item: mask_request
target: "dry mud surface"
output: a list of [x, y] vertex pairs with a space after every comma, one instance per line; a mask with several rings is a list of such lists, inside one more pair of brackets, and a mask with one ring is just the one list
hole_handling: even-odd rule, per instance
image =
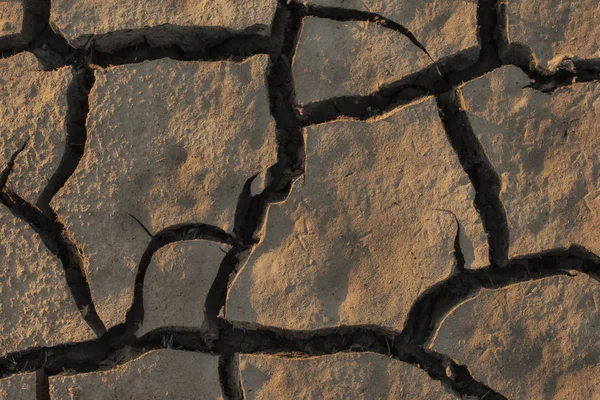
[[0, 0], [0, 399], [228, 399], [596, 399], [600, 388], [600, 309], [600, 41], [600, 6], [597, 1], [443, 0], [356, 0], [152, 1]]

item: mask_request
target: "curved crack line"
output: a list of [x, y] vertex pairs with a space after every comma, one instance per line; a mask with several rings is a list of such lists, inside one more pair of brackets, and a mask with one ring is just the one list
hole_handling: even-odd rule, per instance
[[206, 60], [210, 61], [225, 60], [241, 61], [255, 54], [268, 54], [272, 37], [263, 33], [268, 27], [261, 25], [254, 25], [241, 30], [235, 30], [219, 26], [180, 26], [170, 24], [109, 32], [97, 35], [85, 35], [74, 40], [74, 47], [60, 33], [53, 30], [49, 23], [51, 2], [47, 0], [25, 0], [22, 40], [22, 44], [0, 38], [0, 56], [5, 57], [25, 50], [34, 53], [46, 70], [53, 70], [67, 65], [81, 67], [93, 64], [103, 67], [136, 63], [164, 58], [191, 61]]
[[312, 4], [308, 4], [304, 6], [306, 16], [328, 19], [342, 22], [353, 21], [360, 21], [373, 23], [387, 29], [392, 30], [401, 34], [411, 41], [411, 43], [424, 52], [432, 62], [436, 62], [425, 47], [408, 28], [379, 14], [361, 10], [346, 8], [322, 6]]
[[[282, 122], [282, 126], [288, 128], [288, 129], [287, 133], [292, 132], [299, 131], [298, 127], [299, 125], [294, 123], [292, 118], [281, 118], [281, 116], [285, 116], [287, 114], [284, 112], [281, 113], [278, 113], [276, 118], [278, 118], [281, 120], [277, 122]], [[291, 94], [289, 95], [288, 100], [289, 102], [289, 98], [293, 97], [293, 85], [291, 85], [292, 88], [290, 92], [290, 90], [276, 90], [274, 93], [285, 96], [287, 91], [287, 94]], [[290, 181], [290, 180], [281, 179], [279, 182], [284, 184], [278, 186], [288, 187], [291, 182]], [[597, 276], [598, 276], [596, 272], [592, 272], [594, 273], [588, 271], [592, 277], [593, 275], [597, 280]], [[287, 171], [284, 169], [285, 174], [286, 173], [290, 175], [287, 176], [294, 176], [293, 173], [291, 174]], [[291, 123], [292, 129], [289, 129], [289, 128], [290, 127], [285, 125], [291, 122], [289, 121], [293, 122]], [[293, 149], [293, 146], [288, 146], [287, 149], [289, 152], [289, 149]], [[281, 163], [276, 167], [282, 167], [280, 166], [286, 165], [286, 164]], [[284, 52], [279, 54], [278, 58], [279, 57], [284, 54], [288, 54]], [[287, 165], [299, 165], [299, 164], [288, 163]], [[290, 106], [292, 110], [292, 114], [294, 113], [293, 110], [293, 104]], [[278, 172], [277, 168], [273, 168], [273, 171]], [[284, 4], [286, 3], [282, 1], [281, 0], [279, 4]], [[285, 79], [285, 74], [281, 74], [280, 77], [284, 77]], [[556, 273], [563, 273], [565, 272], [561, 270]], [[276, 50], [275, 52], [271, 54], [278, 54]], [[272, 76], [276, 77], [276, 73]], [[275, 191], [270, 192], [275, 194]], [[262, 208], [266, 208], [268, 206], [264, 205], [266, 206]], [[269, 202], [265, 202], [266, 205]], [[287, 38], [288, 36], [283, 35]], [[282, 131], [285, 132], [284, 128]], [[281, 176], [286, 176], [282, 174]], [[9, 192], [9, 196], [10, 198], [10, 194]], [[275, 173], [274, 176], [276, 176]], [[290, 154], [292, 153], [287, 153]]]
[[89, 113], [89, 94], [95, 82], [94, 72], [89, 67], [85, 67], [73, 72], [73, 77], [67, 90], [67, 101], [68, 109], [65, 123], [67, 134], [65, 148], [59, 165], [40, 194], [36, 204], [48, 217], [54, 214], [50, 209], [50, 204], [55, 195], [59, 192], [69, 179], [75, 172], [84, 153], [87, 139], [86, 121]]
[[54, 31], [50, 25], [50, 16], [51, 0], [23, 0], [24, 9], [23, 20], [23, 36], [26, 43], [27, 43], [26, 50], [34, 54], [40, 63], [47, 69], [56, 69], [65, 66], [69, 57], [74, 53], [75, 49], [71, 47], [64, 37]]
[[466, 60], [470, 58], [468, 54], [472, 49], [459, 52], [437, 62], [443, 78], [430, 66], [382, 87], [375, 92], [365, 95], [353, 95], [334, 97], [301, 105], [301, 122], [304, 127], [334, 121], [340, 118], [347, 118], [363, 121], [373, 119], [399, 108], [410, 104], [425, 96], [442, 94], [454, 87], [473, 80], [504, 66], [514, 65], [522, 69], [532, 80], [531, 88], [547, 93], [551, 93], [561, 87], [575, 83], [600, 81], [600, 59], [580, 59], [576, 57], [572, 58], [573, 69], [562, 69], [552, 72], [538, 68], [535, 56], [529, 47], [521, 44], [507, 44], [506, 0], [480, 0], [478, 6], [478, 37], [481, 47], [478, 59], [474, 64], [464, 67]]
[[[579, 246], [573, 246], [568, 249], [556, 249], [512, 259], [503, 269], [488, 267], [476, 270], [469, 270], [440, 282], [429, 289], [415, 301], [409, 313], [405, 327], [400, 333], [373, 326], [338, 327], [311, 331], [296, 331], [261, 328], [238, 329], [226, 321], [220, 319], [220, 337], [209, 347], [201, 331], [165, 328], [152, 331], [138, 339], [123, 341], [111, 336], [117, 329], [96, 340], [69, 345], [61, 345], [48, 348], [36, 348], [13, 353], [0, 358], [0, 376], [10, 375], [26, 368], [37, 369], [42, 367], [50, 374], [57, 374], [66, 368], [81, 372], [87, 372], [99, 368], [100, 363], [109, 356], [111, 352], [126, 346], [159, 348], [165, 341], [179, 348], [219, 354], [281, 352], [319, 355], [351, 350], [364, 349], [394, 357], [426, 367], [427, 372], [438, 377], [460, 393], [464, 393], [465, 387], [473, 387], [467, 370], [450, 365], [454, 371], [448, 378], [443, 360], [431, 360], [432, 351], [422, 349], [433, 330], [434, 326], [449, 310], [475, 293], [481, 288], [498, 289], [514, 284], [559, 275], [571, 276], [569, 271], [576, 270], [600, 281], [600, 259], [594, 254]], [[488, 389], [476, 383], [474, 390]]]
[[225, 306], [229, 287], [229, 283], [239, 272], [238, 267], [249, 252], [249, 247], [236, 244], [227, 252], [220, 264], [216, 275], [205, 299], [204, 306], [204, 318], [202, 326], [202, 330], [207, 338], [211, 340], [217, 340], [220, 334], [219, 327], [219, 315]]
[[269, 99], [270, 112], [276, 123], [277, 162], [266, 171], [267, 184], [262, 193], [252, 196], [251, 185], [257, 175], [250, 177], [245, 183], [237, 202], [233, 232], [235, 239], [235, 244], [222, 260], [205, 302], [205, 316], [202, 329], [211, 340], [216, 340], [219, 335], [218, 315], [225, 306], [230, 283], [240, 271], [239, 267], [246, 259], [259, 240], [256, 235], [263, 225], [267, 211], [271, 204], [282, 201], [289, 195], [294, 181], [304, 173], [305, 154], [304, 147], [304, 139], [294, 103], [295, 95], [291, 65], [297, 45], [304, 10], [299, 4], [288, 4], [284, 1], [280, 1], [277, 6], [272, 23], [272, 33], [274, 49], [270, 54], [266, 80]]
[[496, 268], [491, 265], [484, 268], [473, 270], [466, 270], [460, 274], [451, 276], [427, 289], [413, 304], [408, 314], [404, 328], [398, 339], [404, 346], [423, 346], [429, 341], [437, 323], [450, 311], [459, 304], [474, 296], [481, 289], [500, 289], [514, 284], [532, 281], [559, 275], [572, 276], [570, 271], [575, 270], [588, 275], [595, 280], [600, 281], [600, 257], [580, 246], [574, 245], [566, 249], [560, 248], [513, 258], [502, 268]]
[[507, 400], [507, 398], [490, 387], [479, 381], [474, 377], [466, 366], [459, 364], [451, 358], [440, 353], [430, 350], [418, 347], [414, 355], [417, 366], [429, 374], [432, 379], [439, 381], [454, 392], [459, 394], [463, 398], [473, 398], [489, 400]]
[[465, 263], [466, 265], [465, 257], [461, 247], [460, 240], [461, 226], [457, 216], [452, 211], [443, 209], [437, 209], [435, 210], [450, 214], [454, 218], [456, 225], [456, 230], [453, 247], [454, 246], [453, 250], [456, 265], [453, 268], [452, 274], [462, 273], [466, 268]]
[[474, 205], [479, 214], [488, 237], [489, 255], [490, 263], [494, 266], [502, 267], [508, 261], [509, 235], [508, 219], [500, 195], [502, 185], [501, 181], [471, 125], [464, 105], [464, 101], [460, 89], [456, 89], [436, 96], [440, 117], [448, 139], [454, 150], [463, 169], [467, 175], [475, 191]]
[[452, 88], [471, 81], [496, 70], [504, 66], [513, 65], [523, 70], [533, 82], [528, 87], [550, 95], [559, 88], [579, 83], [600, 81], [600, 59], [573, 59], [574, 70], [559, 70], [552, 72], [544, 72], [515, 61], [496, 62], [492, 60], [481, 62], [463, 69], [467, 52], [460, 52], [438, 63], [443, 76], [438, 75], [437, 71], [431, 66], [401, 78], [391, 83], [384, 85], [378, 90], [366, 95], [350, 95], [334, 97], [305, 104], [301, 106], [301, 123], [303, 127], [321, 124], [334, 121], [341, 118], [363, 121], [371, 120], [413, 103], [426, 96], [443, 94]]
[[106, 329], [97, 313], [91, 296], [91, 292], [83, 270], [83, 262], [77, 248], [67, 235], [64, 226], [53, 215], [51, 219], [38, 208], [28, 202], [12, 190], [6, 187], [6, 183], [13, 168], [16, 158], [25, 147], [26, 141], [12, 156], [7, 166], [0, 176], [0, 202], [16, 217], [30, 225], [39, 236], [48, 250], [59, 258], [64, 272], [67, 285], [79, 311], [85, 321], [97, 336], [104, 334]]
[[154, 254], [163, 247], [180, 241], [201, 240], [209, 241], [226, 244], [233, 245], [233, 240], [232, 236], [223, 230], [215, 226], [201, 223], [192, 223], [188, 224], [181, 224], [169, 227], [162, 230], [153, 236], [142, 256], [138, 264], [134, 287], [134, 292], [132, 304], [126, 315], [126, 327], [127, 335], [134, 335], [143, 322], [144, 318], [144, 283], [147, 271]]

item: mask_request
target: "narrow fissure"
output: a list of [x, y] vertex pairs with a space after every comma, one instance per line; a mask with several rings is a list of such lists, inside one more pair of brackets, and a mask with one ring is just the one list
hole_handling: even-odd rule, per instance
[[[405, 34], [417, 46], [428, 52], [408, 29], [373, 13], [279, 0], [270, 35], [260, 25], [237, 32], [222, 28], [165, 25], [80, 38], [81, 47], [73, 47], [50, 27], [49, 20], [50, 0], [25, 0], [25, 21], [21, 38], [0, 38], [0, 57], [7, 57], [24, 50], [34, 53], [47, 70], [67, 65], [74, 66], [74, 77], [68, 89], [67, 142], [62, 161], [34, 207], [5, 185], [18, 153], [13, 156], [0, 177], [0, 201], [16, 216], [32, 226], [49, 250], [60, 258], [69, 288], [84, 319], [99, 337], [90, 341], [43, 348], [32, 348], [0, 357], [0, 378], [24, 371], [36, 371], [36, 395], [38, 399], [49, 399], [48, 377], [65, 371], [88, 372], [109, 368], [118, 362], [112, 355], [128, 346], [144, 352], [168, 346], [179, 349], [219, 355], [219, 376], [224, 396], [229, 399], [243, 399], [237, 354], [278, 354], [290, 358], [333, 354], [341, 352], [374, 352], [417, 366], [462, 397], [471, 396], [486, 400], [506, 398], [472, 377], [468, 369], [447, 356], [425, 349], [438, 322], [456, 305], [474, 295], [482, 288], [497, 289], [518, 283], [559, 275], [571, 276], [573, 269], [600, 281], [600, 259], [586, 249], [576, 246], [508, 259], [509, 232], [506, 214], [500, 199], [501, 182], [469, 122], [458, 86], [505, 65], [517, 65], [532, 78], [531, 88], [548, 93], [574, 83], [600, 80], [600, 59], [572, 60], [572, 64], [551, 72], [540, 69], [530, 48], [508, 42], [505, 0], [479, 0], [478, 8], [479, 57], [474, 57], [474, 49], [468, 49], [388, 85], [369, 95], [337, 97], [304, 105], [299, 112], [296, 105], [292, 66], [303, 17], [312, 16], [343, 21], [360, 20], [381, 24]], [[435, 95], [447, 136], [476, 192], [474, 203], [488, 235], [490, 266], [475, 270], [466, 269], [459, 239], [460, 227], [458, 220], [454, 246], [457, 268], [451, 276], [428, 289], [413, 303], [403, 330], [398, 332], [374, 326], [346, 326], [308, 331], [296, 331], [256, 326], [240, 329], [219, 315], [226, 301], [229, 284], [259, 240], [256, 236], [263, 226], [268, 206], [287, 199], [294, 181], [305, 172], [305, 156], [303, 127], [335, 120], [341, 117], [367, 120], [429, 95]], [[261, 194], [252, 195], [250, 189], [254, 176], [248, 180], [238, 202], [232, 235], [206, 224], [190, 224], [166, 228], [153, 236], [138, 266], [133, 301], [125, 323], [107, 330], [95, 310], [79, 250], [50, 206], [50, 202], [74, 172], [83, 154], [86, 138], [85, 122], [89, 111], [89, 92], [95, 82], [90, 63], [103, 67], [167, 58], [179, 60], [241, 60], [256, 54], [269, 54], [270, 60], [266, 79], [271, 113], [276, 122], [278, 160], [267, 172], [267, 186]], [[155, 330], [137, 339], [134, 334], [136, 328], [143, 320], [143, 281], [153, 254], [161, 247], [182, 240], [209, 240], [233, 246], [223, 259], [205, 302], [205, 326], [198, 330], [169, 327]], [[125, 35], [136, 40], [125, 42]]]
[[53, 198], [66, 183], [69, 178], [73, 175], [83, 155], [87, 139], [87, 133], [86, 122], [89, 112], [89, 95], [95, 81], [94, 72], [90, 68], [82, 67], [81, 69], [73, 71], [73, 78], [67, 90], [67, 101], [68, 109], [65, 123], [67, 134], [65, 148], [62, 158], [58, 167], [41, 193], [37, 201], [37, 206], [47, 217], [52, 217], [53, 213], [50, 209], [50, 203]]
[[471, 182], [475, 191], [474, 205], [480, 215], [485, 230], [488, 236], [489, 255], [490, 263], [494, 266], [503, 267], [508, 260], [509, 234], [508, 222], [505, 210], [500, 198], [501, 184], [500, 178], [488, 158], [469, 121], [464, 105], [460, 88], [440, 95], [436, 97], [441, 119], [447, 134], [448, 139], [457, 155], [460, 163]]
[[239, 360], [237, 355], [233, 354], [226, 354], [221, 355], [219, 358], [218, 370], [221, 387], [224, 398], [230, 400], [244, 400], [245, 396], [244, 396], [240, 377]]
[[302, 7], [298, 5], [290, 5], [280, 2], [275, 13], [272, 30], [274, 49], [270, 54], [270, 60], [266, 77], [271, 113], [276, 123], [277, 163], [267, 170], [267, 184], [262, 193], [251, 196], [251, 185], [256, 176], [248, 179], [240, 195], [235, 215], [234, 232], [235, 244], [222, 261], [205, 302], [205, 313], [204, 330], [210, 333], [211, 338], [216, 339], [219, 335], [218, 316], [225, 305], [229, 285], [252, 248], [259, 242], [255, 235], [262, 225], [269, 205], [284, 199], [289, 195], [293, 181], [304, 172], [304, 141], [294, 105], [295, 93], [291, 68], [302, 21]]
[[50, 394], [49, 381], [48, 377], [43, 369], [38, 369], [36, 372], [36, 400], [51, 400]]

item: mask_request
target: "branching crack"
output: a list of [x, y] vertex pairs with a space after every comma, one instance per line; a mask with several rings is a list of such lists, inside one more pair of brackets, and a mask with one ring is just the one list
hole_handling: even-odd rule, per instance
[[[351, 352], [373, 352], [419, 367], [462, 398], [501, 399], [505, 397], [475, 379], [467, 367], [427, 347], [435, 327], [451, 309], [484, 288], [493, 290], [556, 275], [572, 276], [574, 270], [600, 281], [600, 258], [582, 247], [574, 246], [508, 259], [509, 232], [506, 214], [500, 199], [501, 182], [468, 120], [459, 86], [508, 64], [520, 67], [531, 79], [531, 88], [550, 94], [562, 86], [600, 80], [600, 59], [567, 59], [552, 72], [540, 68], [534, 53], [527, 45], [509, 42], [505, 0], [479, 0], [477, 16], [479, 47], [463, 50], [428, 67], [389, 84], [368, 95], [335, 97], [297, 107], [292, 65], [304, 17], [314, 17], [342, 21], [367, 21], [398, 32], [431, 57], [426, 49], [409, 29], [375, 13], [279, 0], [271, 28], [256, 26], [237, 31], [221, 27], [163, 25], [82, 37], [70, 43], [49, 25], [50, 0], [24, 0], [25, 16], [21, 35], [0, 38], [0, 58], [26, 51], [34, 53], [47, 71], [71, 65], [75, 73], [68, 90], [67, 141], [61, 163], [33, 206], [8, 186], [9, 176], [26, 142], [14, 153], [0, 175], [0, 202], [35, 230], [47, 248], [60, 259], [70, 291], [83, 317], [99, 338], [90, 341], [23, 350], [0, 357], [0, 378], [24, 371], [36, 371], [36, 398], [49, 399], [48, 378], [68, 370], [72, 373], [91, 372], [116, 366], [115, 354], [127, 347], [143, 352], [165, 347], [219, 355], [219, 374], [223, 395], [229, 399], [243, 399], [238, 362], [238, 354], [272, 354], [292, 358]], [[304, 174], [306, 160], [303, 127], [344, 118], [368, 120], [431, 95], [435, 95], [446, 134], [474, 188], [474, 202], [488, 237], [490, 266], [475, 270], [468, 269], [460, 244], [461, 224], [453, 213], [457, 226], [454, 241], [455, 270], [449, 277], [424, 291], [411, 306], [403, 331], [398, 332], [375, 326], [344, 326], [308, 331], [285, 330], [257, 325], [243, 329], [221, 317], [230, 285], [259, 241], [268, 207], [289, 197], [294, 181]], [[252, 194], [251, 185], [256, 176], [249, 177], [239, 197], [232, 234], [207, 224], [193, 223], [172, 226], [153, 234], [134, 217], [152, 238], [138, 264], [132, 304], [123, 323], [107, 330], [94, 308], [79, 249], [49, 204], [74, 173], [84, 153], [87, 136], [85, 123], [89, 112], [89, 95], [94, 83], [92, 64], [97, 68], [168, 58], [190, 61], [242, 60], [257, 54], [269, 54], [267, 78], [270, 111], [276, 123], [277, 162], [266, 171], [266, 185], [262, 193]], [[154, 330], [141, 337], [134, 336], [144, 317], [143, 291], [145, 275], [155, 253], [168, 244], [188, 240], [206, 240], [229, 246], [204, 303], [205, 313], [204, 325], [198, 330], [170, 327]]]
[[86, 121], [89, 113], [89, 94], [93, 86], [95, 80], [93, 71], [88, 67], [83, 67], [74, 72], [73, 78], [67, 90], [67, 98], [68, 110], [66, 118], [66, 124], [67, 135], [65, 149], [60, 164], [50, 179], [37, 200], [37, 207], [41, 209], [46, 215], [50, 216], [54, 214], [50, 209], [50, 203], [53, 198], [66, 183], [69, 178], [73, 175], [84, 153], [87, 137]]
[[458, 156], [459, 162], [468, 176], [475, 190], [474, 206], [480, 214], [483, 226], [488, 236], [489, 254], [491, 265], [502, 267], [508, 260], [509, 233], [508, 222], [505, 210], [500, 198], [501, 184], [500, 178], [494, 169], [475, 133], [472, 128], [465, 110], [464, 103], [460, 88], [440, 95], [436, 97], [441, 119], [446, 131], [448, 139]]

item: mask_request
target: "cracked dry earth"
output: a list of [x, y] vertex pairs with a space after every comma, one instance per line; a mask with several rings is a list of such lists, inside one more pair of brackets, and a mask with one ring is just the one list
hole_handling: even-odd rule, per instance
[[596, 337], [600, 321], [600, 85], [600, 4], [595, 0], [458, 0], [169, 1], [67, 0], [0, 0], [0, 399], [600, 399], [600, 345]]

